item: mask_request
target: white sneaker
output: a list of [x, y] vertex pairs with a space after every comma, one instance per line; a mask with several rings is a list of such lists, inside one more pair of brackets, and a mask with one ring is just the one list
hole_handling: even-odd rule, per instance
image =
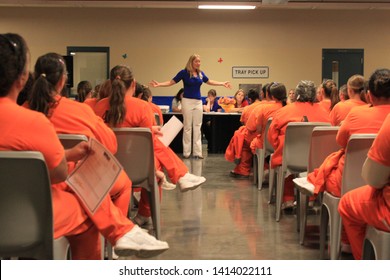
[[188, 173], [187, 172], [184, 176], [179, 179], [178, 183], [182, 192], [195, 189], [205, 182], [206, 180], [206, 178], [202, 176], [198, 176]]
[[115, 253], [121, 256], [130, 256], [134, 254], [138, 257], [145, 258], [155, 256], [169, 249], [169, 246], [167, 242], [158, 240], [153, 236], [145, 232], [137, 225], [135, 225], [132, 230], [128, 232], [117, 241], [115, 245]]
[[307, 181], [307, 177], [302, 177], [298, 178], [294, 178], [293, 181], [298, 189], [299, 189], [301, 193], [311, 196], [314, 194], [315, 186], [309, 182]]
[[176, 185], [167, 181], [165, 177], [164, 176], [161, 186], [161, 188], [165, 190], [174, 190], [176, 187]]

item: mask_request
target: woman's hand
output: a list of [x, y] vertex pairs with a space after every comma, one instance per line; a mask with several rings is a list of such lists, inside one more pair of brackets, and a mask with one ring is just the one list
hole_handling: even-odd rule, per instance
[[156, 88], [154, 87], [159, 87], [160, 85], [160, 83], [154, 80], [152, 80], [149, 84], [151, 87]]
[[157, 136], [163, 136], [163, 133], [161, 131], [161, 127], [159, 126], [152, 126], [152, 133]]
[[232, 87], [230, 82], [229, 81], [225, 81], [224, 83], [223, 81], [223, 85], [226, 89], [227, 88], [231, 89]]
[[89, 154], [90, 150], [89, 142], [83, 141], [82, 141], [72, 148], [65, 151], [66, 159], [69, 162], [76, 162], [82, 159], [88, 154]]

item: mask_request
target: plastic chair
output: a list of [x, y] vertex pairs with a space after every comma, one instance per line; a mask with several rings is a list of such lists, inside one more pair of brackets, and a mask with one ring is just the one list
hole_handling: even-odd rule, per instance
[[59, 138], [62, 145], [63, 145], [64, 149], [68, 149], [72, 148], [80, 142], [83, 141], [87, 141], [88, 143], [88, 137], [84, 135], [78, 134], [57, 134], [58, 138]]
[[254, 162], [254, 184], [258, 183], [257, 184], [258, 190], [261, 190], [264, 180], [264, 162], [266, 157], [271, 155], [272, 154], [274, 150], [272, 146], [269, 142], [267, 136], [269, 127], [272, 121], [272, 118], [269, 118], [267, 121], [263, 137], [263, 148], [261, 149], [256, 149], [256, 152], [253, 158]]
[[315, 126], [330, 126], [330, 123], [320, 122], [289, 122], [286, 129], [284, 148], [283, 146], [283, 158], [282, 165], [276, 168], [275, 172], [277, 173], [276, 200], [276, 222], [280, 220], [284, 188], [284, 182], [286, 177], [290, 174], [298, 174], [307, 171], [307, 161], [309, 153], [311, 135]]
[[160, 220], [160, 211], [159, 188], [157, 183], [155, 174], [154, 155], [152, 132], [147, 128], [114, 128], [118, 144], [118, 151], [115, 155], [123, 167], [128, 176], [132, 180], [133, 186], [140, 186], [148, 191], [151, 205], [152, 219], [156, 237], [159, 239], [161, 235]]
[[159, 114], [158, 113], [154, 113], [155, 121], [156, 121], [156, 125], [160, 126], [161, 125], [160, 120]]
[[[319, 167], [327, 156], [341, 148], [336, 141], [336, 136], [338, 132], [339, 128], [338, 126], [320, 126], [314, 128], [311, 135], [307, 169], [307, 173], [311, 173], [314, 169]], [[305, 194], [298, 191], [297, 194], [297, 223], [299, 234], [299, 243], [303, 245], [305, 236], [307, 220], [307, 212], [309, 197]]]
[[0, 258], [20, 258], [46, 260], [53, 259], [68, 259], [69, 244], [66, 238], [64, 237], [53, 240], [53, 221], [52, 208], [51, 185], [48, 170], [43, 156], [40, 152], [32, 151], [0, 151], [0, 222], [1, 226], [0, 235]]
[[390, 232], [381, 231], [371, 226], [367, 226], [366, 234], [364, 240], [363, 245], [362, 260], [372, 260], [374, 259], [379, 260], [390, 260]]
[[[361, 176], [361, 170], [364, 162], [367, 156], [368, 151], [377, 134], [355, 134], [350, 137], [347, 145], [343, 173], [342, 177], [341, 196], [347, 192], [358, 187], [365, 185], [365, 181]], [[339, 258], [340, 252], [341, 224], [341, 218], [338, 211], [338, 206], [340, 199], [325, 191], [323, 195], [320, 218], [320, 258], [325, 259], [325, 243], [329, 224], [330, 259], [334, 260]]]

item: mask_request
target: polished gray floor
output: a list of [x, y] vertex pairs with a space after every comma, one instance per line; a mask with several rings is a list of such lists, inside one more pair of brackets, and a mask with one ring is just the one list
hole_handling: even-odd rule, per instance
[[204, 160], [188, 159], [182, 159], [193, 174], [206, 176], [207, 180], [202, 186], [197, 189], [183, 193], [177, 188], [171, 191], [163, 191], [161, 205], [162, 227], [162, 239], [169, 243], [171, 249], [152, 259], [171, 260], [255, 260], [259, 259], [274, 260], [314, 260], [319, 259], [319, 238], [318, 233], [319, 215], [314, 213], [308, 217], [308, 234], [304, 246], [299, 245], [295, 211], [283, 212], [280, 222], [275, 222], [275, 208], [273, 204], [268, 204], [268, 187], [258, 191], [253, 182], [253, 176], [248, 179], [233, 179], [228, 175], [234, 164], [226, 161], [223, 154], [211, 154], [206, 156]]

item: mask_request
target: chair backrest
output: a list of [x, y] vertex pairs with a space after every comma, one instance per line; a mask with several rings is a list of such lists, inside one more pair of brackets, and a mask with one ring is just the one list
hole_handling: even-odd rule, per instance
[[268, 155], [272, 154], [274, 151], [274, 149], [270, 142], [268, 140], [268, 133], [270, 125], [272, 121], [272, 117], [268, 119], [266, 125], [264, 132], [263, 139], [263, 148], [265, 149], [265, 153]]
[[59, 139], [62, 144], [64, 148], [64, 149], [68, 149], [72, 148], [80, 142], [83, 141], [88, 141], [88, 137], [84, 135], [78, 134], [57, 134]]
[[160, 120], [159, 114], [158, 113], [154, 113], [155, 121], [156, 121], [156, 125], [161, 125]]
[[51, 187], [49, 175], [43, 155], [39, 152], [27, 151], [0, 151], [0, 223], [1, 227], [0, 234], [0, 257], [16, 257], [38, 259], [53, 259], [53, 232]]
[[342, 178], [342, 182], [341, 193], [342, 195], [351, 190], [361, 186], [366, 185], [364, 180], [361, 175], [361, 171], [368, 152], [377, 134], [354, 134], [349, 138], [348, 143], [346, 149], [346, 153], [343, 172]]
[[289, 122], [286, 128], [285, 140], [283, 152], [283, 170], [287, 169], [294, 172], [303, 172], [307, 170], [309, 151], [310, 145], [310, 141], [314, 127], [321, 126], [330, 126], [330, 123], [320, 122]]
[[148, 186], [152, 186], [154, 181], [154, 159], [153, 140], [151, 131], [147, 128], [113, 128], [115, 134], [116, 134], [118, 145], [117, 153], [115, 155], [116, 157], [122, 165], [125, 171], [134, 184], [132, 185], [140, 185], [146, 181], [150, 183]]
[[314, 169], [319, 167], [323, 162], [327, 156], [334, 152], [338, 151], [341, 147], [336, 141], [336, 137], [339, 130], [339, 126], [318, 126], [313, 129], [311, 138], [310, 142], [310, 146], [308, 162], [308, 170], [307, 168], [308, 173], [312, 172]]

